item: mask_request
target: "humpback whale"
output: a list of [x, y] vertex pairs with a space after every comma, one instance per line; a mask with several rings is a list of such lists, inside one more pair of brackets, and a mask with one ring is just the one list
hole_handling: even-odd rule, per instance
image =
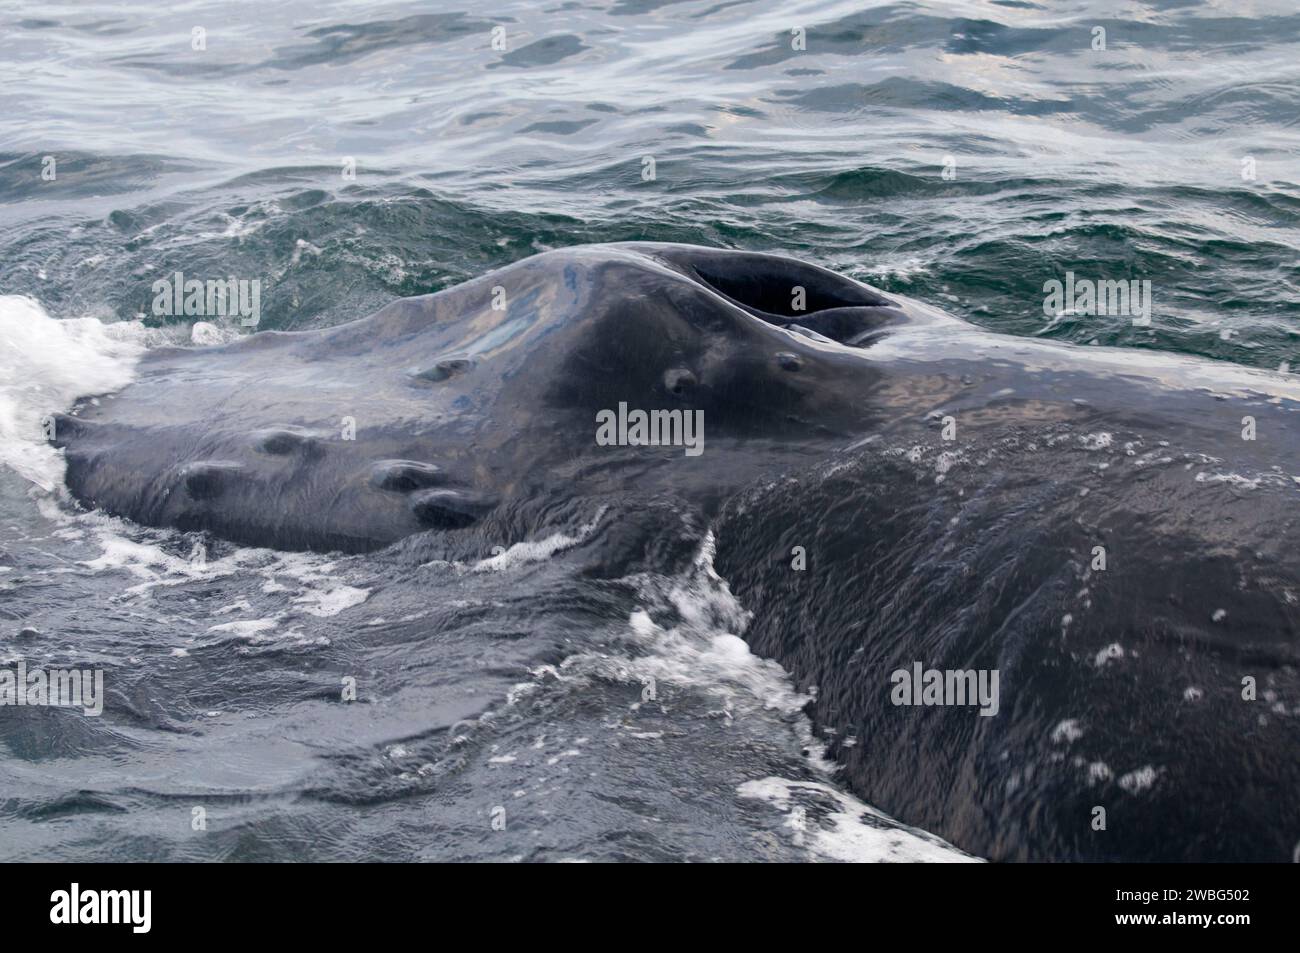
[[[1290, 377], [1143, 350], [1071, 346], [986, 332], [926, 305], [781, 256], [652, 243], [622, 243], [550, 250], [437, 294], [399, 300], [351, 324], [307, 332], [262, 331], [221, 347], [152, 349], [127, 388], [56, 418], [53, 441], [66, 453], [66, 485], [80, 503], [140, 522], [284, 549], [368, 552], [417, 534], [481, 533], [506, 539], [558, 518], [574, 500], [612, 501], [624, 509], [602, 529], [611, 562], [673, 557], [683, 529], [655, 523], [679, 509], [713, 532], [715, 568], [754, 617], [743, 637], [814, 693], [809, 713], [850, 788], [875, 806], [995, 860], [1290, 860], [1300, 841], [1300, 556], [1295, 545], [1300, 474], [1300, 387]], [[965, 676], [999, 695], [984, 705], [953, 702]], [[900, 705], [893, 674], [916, 672], [916, 693]], [[950, 679], [931, 700], [921, 677], [931, 670]], [[683, 452], [685, 422], [698, 426], [698, 453]]]

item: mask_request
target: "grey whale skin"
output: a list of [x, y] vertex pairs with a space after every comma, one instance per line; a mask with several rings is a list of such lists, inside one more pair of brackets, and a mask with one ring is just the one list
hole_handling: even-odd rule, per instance
[[[757, 654], [779, 660], [800, 687], [817, 686], [810, 712], [851, 788], [868, 802], [987, 858], [1002, 860], [1291, 860], [1300, 838], [1300, 681], [1297, 677], [1300, 560], [1295, 547], [1300, 389], [1287, 377], [1152, 352], [1068, 346], [983, 332], [943, 313], [781, 256], [633, 242], [550, 251], [433, 295], [395, 301], [368, 318], [321, 331], [258, 333], [224, 347], [154, 349], [126, 390], [57, 420], [57, 443], [66, 448], [68, 486], [79, 501], [137, 521], [277, 548], [370, 551], [412, 535], [508, 544], [603, 504], [612, 508], [592, 543], [592, 576], [609, 579], [638, 566], [671, 570], [710, 527], [716, 535], [715, 567], [755, 618], [744, 635]], [[692, 458], [679, 447], [596, 446], [596, 415], [623, 402], [630, 408], [704, 410], [704, 454]], [[998, 670], [1001, 708], [990, 718], [969, 706], [893, 706], [891, 671], [930, 668]], [[794, 286], [806, 289], [806, 311], [792, 310]], [[1244, 416], [1256, 418], [1256, 440], [1242, 439]], [[342, 418], [355, 421], [355, 440], [341, 440]], [[806, 551], [806, 570], [792, 569], [795, 546]], [[493, 311], [494, 289], [504, 289], [506, 309]], [[943, 440], [943, 418], [951, 416], [956, 439]]]

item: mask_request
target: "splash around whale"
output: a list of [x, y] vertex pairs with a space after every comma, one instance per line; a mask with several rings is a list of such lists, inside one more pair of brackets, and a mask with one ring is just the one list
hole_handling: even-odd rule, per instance
[[[284, 549], [370, 551], [418, 534], [472, 534], [507, 546], [594, 504], [613, 508], [594, 542], [592, 573], [603, 578], [687, 559], [698, 529], [713, 531], [716, 568], [754, 618], [744, 638], [817, 694], [810, 714], [856, 794], [979, 855], [1006, 860], [1290, 860], [1300, 837], [1300, 556], [1295, 548], [1300, 390], [1290, 378], [1155, 353], [1074, 347], [989, 334], [926, 306], [785, 257], [666, 244], [630, 243], [550, 251], [434, 295], [396, 301], [367, 318], [322, 331], [257, 333], [222, 347], [151, 349], [128, 387], [56, 419], [54, 443], [65, 449], [68, 487], [78, 502], [144, 523]], [[984, 673], [999, 686], [996, 715], [967, 704], [891, 704], [891, 673], [918, 668]], [[632, 439], [632, 411], [642, 411], [646, 428]]]

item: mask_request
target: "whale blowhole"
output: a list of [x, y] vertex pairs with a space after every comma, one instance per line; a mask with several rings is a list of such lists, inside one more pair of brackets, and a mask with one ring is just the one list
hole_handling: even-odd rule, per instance
[[[806, 266], [798, 267], [799, 263], [773, 258], [756, 267], [747, 261], [732, 264], [730, 268], [712, 267], [707, 263], [695, 263], [694, 270], [697, 278], [717, 292], [750, 310], [788, 320], [807, 317], [815, 312], [846, 307], [874, 307], [893, 303], [847, 279]], [[796, 308], [797, 289], [803, 289], [802, 308]]]
[[709, 289], [767, 323], [813, 338], [855, 347], [866, 347], [876, 340], [884, 326], [901, 322], [907, 318], [895, 302], [847, 278], [801, 263], [769, 256], [747, 256], [742, 259], [703, 260], [691, 263], [695, 277]]

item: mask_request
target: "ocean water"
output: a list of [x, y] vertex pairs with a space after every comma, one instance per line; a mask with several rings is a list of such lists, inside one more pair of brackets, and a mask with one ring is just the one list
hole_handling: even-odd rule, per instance
[[[713, 568], [708, 528], [682, 525], [694, 557], [682, 574], [604, 577], [590, 570], [609, 512], [576, 513], [552, 532], [485, 550], [476, 542], [414, 539], [364, 558], [279, 553], [138, 526], [75, 508], [61, 492], [61, 460], [40, 441], [40, 416], [128, 383], [143, 348], [247, 334], [237, 321], [157, 316], [152, 283], [175, 275], [260, 281], [262, 329], [312, 329], [359, 318], [396, 297], [434, 292], [536, 252], [586, 242], [655, 239], [788, 254], [927, 302], [991, 330], [1079, 343], [1174, 351], [1267, 370], [1300, 365], [1300, 13], [1293, 2], [933, 2], [929, 3], [615, 2], [455, 3], [0, 3], [0, 654], [5, 664], [102, 667], [107, 695], [101, 717], [44, 708], [7, 708], [0, 717], [0, 854], [5, 859], [842, 859], [966, 859], [962, 851], [858, 801], [842, 784], [804, 712], [812, 692], [743, 642], [752, 617]], [[1070, 274], [1151, 282], [1151, 319], [1044, 313], [1044, 283]]]

